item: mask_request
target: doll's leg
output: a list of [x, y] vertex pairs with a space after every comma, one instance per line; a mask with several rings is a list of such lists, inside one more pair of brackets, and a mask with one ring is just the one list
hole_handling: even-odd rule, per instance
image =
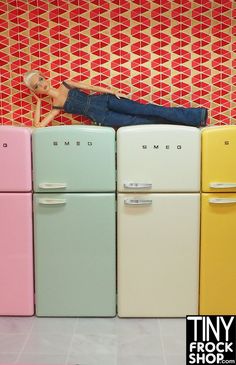
[[110, 110], [120, 113], [125, 114], [129, 114], [142, 116], [157, 117], [167, 120], [172, 124], [181, 124], [198, 127], [206, 125], [207, 115], [207, 109], [203, 108], [193, 108], [171, 107], [166, 107], [160, 106], [153, 104], [142, 104], [138, 102], [131, 100], [123, 98], [119, 99], [112, 95], [108, 98], [108, 106]]
[[141, 116], [135, 115], [125, 114], [114, 112], [110, 110], [106, 112], [105, 118], [101, 125], [106, 126], [115, 127], [130, 126], [135, 125], [156, 124], [175, 124], [177, 123], [172, 123], [162, 118], [156, 117]]

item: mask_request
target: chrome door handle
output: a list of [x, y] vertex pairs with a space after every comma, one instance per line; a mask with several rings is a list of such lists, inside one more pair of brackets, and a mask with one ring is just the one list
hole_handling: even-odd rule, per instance
[[236, 204], [236, 199], [230, 198], [211, 198], [207, 201], [209, 201], [209, 203], [214, 204]]
[[236, 188], [236, 183], [230, 182], [213, 182], [209, 184], [209, 187], [219, 189], [232, 188]]
[[66, 204], [66, 199], [62, 199], [50, 198], [42, 198], [40, 199], [39, 200], [39, 204], [46, 205], [59, 205]]
[[62, 189], [67, 187], [67, 184], [65, 183], [40, 183], [39, 186], [39, 188], [44, 189]]
[[126, 188], [133, 189], [148, 189], [152, 188], [152, 183], [143, 183], [127, 182], [129, 183], [124, 183], [124, 187]]
[[136, 205], [134, 206], [140, 205], [138, 206], [143, 205], [152, 205], [152, 200], [150, 199], [125, 199], [124, 201], [125, 205], [133, 205], [131, 206]]

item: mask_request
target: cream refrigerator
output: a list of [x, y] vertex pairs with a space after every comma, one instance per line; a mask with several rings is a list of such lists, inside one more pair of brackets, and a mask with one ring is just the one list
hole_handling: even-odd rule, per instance
[[119, 129], [117, 135], [118, 202], [118, 316], [123, 317], [179, 317], [198, 313], [199, 257], [200, 173], [200, 130], [191, 127], [166, 125], [124, 127]]
[[32, 204], [31, 149], [31, 132], [27, 128], [23, 128], [8, 126], [0, 126], [0, 169], [1, 173], [0, 184], [0, 315], [6, 315], [10, 316], [14, 315], [21, 316], [33, 315], [34, 311], [33, 260], [32, 219]]
[[202, 197], [201, 220], [201, 259], [200, 282], [200, 314], [227, 315], [235, 315], [236, 311], [236, 202], [236, 126], [233, 125], [204, 128], [202, 132]]
[[61, 126], [56, 127], [37, 129], [33, 134], [34, 197], [35, 273], [36, 297], [36, 315], [43, 316], [114, 316], [116, 312], [116, 262], [115, 233], [115, 133], [112, 128], [89, 126]]

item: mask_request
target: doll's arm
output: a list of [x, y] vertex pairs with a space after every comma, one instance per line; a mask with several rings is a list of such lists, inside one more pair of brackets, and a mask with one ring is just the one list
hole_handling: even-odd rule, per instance
[[56, 110], [52, 110], [47, 116], [43, 118], [41, 122], [40, 121], [39, 119], [36, 123], [34, 121], [34, 125], [36, 128], [41, 127], [46, 127], [60, 112], [61, 111], [54, 109]]
[[40, 123], [41, 115], [41, 100], [34, 92], [33, 95], [37, 102], [35, 111], [34, 116], [33, 126], [37, 128], [40, 127], [44, 127], [50, 123], [60, 112], [61, 111], [57, 109], [53, 109], [47, 116], [43, 118], [41, 122]]
[[113, 93], [109, 88], [105, 88], [96, 86], [92, 86], [88, 84], [81, 82], [76, 82], [69, 80], [68, 83], [70, 85], [77, 88], [81, 89], [88, 90], [96, 92]]
[[91, 91], [95, 92], [99, 92], [112, 94], [118, 97], [128, 97], [128, 95], [124, 95], [120, 93], [117, 91], [110, 89], [112, 88], [107, 88], [96, 86], [92, 86], [88, 84], [80, 82], [74, 82], [70, 80], [69, 79], [68, 84], [69, 84], [74, 87], [78, 87], [77, 88]]
[[41, 102], [40, 98], [37, 98], [36, 96], [37, 102], [34, 114], [34, 118], [33, 125], [36, 126], [40, 123], [41, 109]]

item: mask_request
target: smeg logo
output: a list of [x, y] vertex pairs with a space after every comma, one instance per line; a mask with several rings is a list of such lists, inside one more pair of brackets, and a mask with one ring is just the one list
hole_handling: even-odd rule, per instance
[[175, 149], [180, 150], [182, 149], [182, 145], [178, 144], [180, 145], [171, 146], [173, 145], [143, 145], [140, 147], [144, 150], [148, 150], [146, 149], [153, 150], [158, 150], [162, 149], [166, 150]]
[[77, 141], [72, 143], [73, 142], [67, 141], [62, 142], [54, 141], [53, 140], [52, 145], [56, 147], [61, 146], [81, 146], [81, 145], [85, 146], [89, 146], [89, 147], [93, 146], [93, 142], [89, 141], [81, 143], [81, 141]]

